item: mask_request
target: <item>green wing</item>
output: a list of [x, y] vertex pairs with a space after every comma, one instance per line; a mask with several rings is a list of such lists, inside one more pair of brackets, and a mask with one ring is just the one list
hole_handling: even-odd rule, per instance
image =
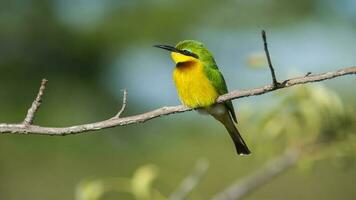
[[[227, 88], [226, 83], [223, 76], [216, 65], [212, 65], [214, 66], [208, 66], [204, 68], [205, 73], [210, 81], [216, 89], [219, 94], [222, 95], [228, 93], [228, 89]], [[227, 106], [227, 107], [233, 120], [237, 123], [237, 120], [236, 115], [234, 110], [233, 105], [231, 101], [227, 101], [223, 103]]]

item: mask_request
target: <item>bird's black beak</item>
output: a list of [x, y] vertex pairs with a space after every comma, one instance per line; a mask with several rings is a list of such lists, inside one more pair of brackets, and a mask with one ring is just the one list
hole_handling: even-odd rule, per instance
[[197, 59], [199, 58], [198, 55], [195, 54], [189, 51], [185, 50], [181, 50], [176, 48], [172, 46], [166, 45], [154, 45], [154, 47], [155, 47], [167, 50], [172, 52], [176, 52], [184, 55], [193, 57]]
[[154, 45], [154, 47], [155, 47], [167, 50], [172, 52], [176, 52], [181, 53], [179, 50], [172, 46], [166, 45]]

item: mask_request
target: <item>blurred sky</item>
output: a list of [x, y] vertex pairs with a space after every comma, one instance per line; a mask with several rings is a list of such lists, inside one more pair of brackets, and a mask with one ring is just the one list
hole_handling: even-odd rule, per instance
[[[145, 99], [145, 102], [156, 106], [179, 103], [171, 78], [171, 72], [174, 65], [168, 53], [152, 48], [153, 44], [168, 44], [173, 45], [183, 39], [195, 39], [203, 42], [213, 53], [228, 83], [230, 89], [240, 89], [260, 86], [269, 82], [269, 72], [266, 68], [262, 70], [252, 70], [248, 68], [247, 59], [253, 53], [262, 51], [262, 43], [260, 37], [260, 29], [267, 29], [273, 62], [277, 69], [279, 78], [285, 79], [294, 75], [310, 72], [316, 73], [353, 65], [356, 61], [354, 54], [356, 50], [355, 26], [356, 16], [356, 2], [351, 0], [335, 1], [328, 0], [324, 1], [312, 1], [310, 8], [315, 10], [304, 18], [296, 20], [290, 20], [282, 25], [264, 25], [255, 20], [255, 26], [250, 25], [224, 26], [223, 21], [233, 21], [235, 16], [242, 18], [245, 14], [235, 14], [235, 9], [241, 4], [246, 4], [241, 1], [227, 1], [211, 11], [199, 13], [204, 16], [199, 22], [188, 28], [182, 27], [182, 34], [178, 39], [167, 42], [158, 39], [145, 41], [132, 41], [128, 47], [116, 53], [108, 63], [102, 78], [106, 88], [120, 99], [122, 95], [121, 89], [128, 88], [130, 92], [130, 99], [134, 101]], [[66, 0], [62, 1], [55, 1], [56, 14], [60, 20], [75, 30], [86, 31], [95, 29], [105, 18], [105, 13], [111, 12], [118, 7], [122, 9], [131, 9], [138, 5], [141, 1], [115, 1], [107, 0], [71, 1]], [[177, 5], [179, 1], [156, 0], [148, 3], [152, 6], [168, 7]], [[249, 6], [268, 6], [272, 1], [251, 1]], [[165, 28], [161, 27], [162, 31], [164, 35]], [[170, 34], [169, 29], [166, 34]], [[170, 18], [175, 16], [166, 16]]]

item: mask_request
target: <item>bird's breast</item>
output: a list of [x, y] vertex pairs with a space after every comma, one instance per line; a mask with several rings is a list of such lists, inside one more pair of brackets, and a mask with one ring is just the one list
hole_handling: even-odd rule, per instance
[[173, 78], [177, 89], [178, 95], [183, 104], [187, 106], [192, 108], [201, 107], [206, 107], [214, 104], [218, 96], [219, 96], [216, 90], [207, 77], [204, 72], [203, 65], [201, 62], [194, 62], [190, 62], [180, 63], [175, 68], [173, 74]]

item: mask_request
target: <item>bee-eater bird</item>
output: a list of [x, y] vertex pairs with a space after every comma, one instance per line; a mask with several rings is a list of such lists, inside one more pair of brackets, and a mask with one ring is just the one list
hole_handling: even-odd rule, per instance
[[171, 52], [171, 56], [176, 65], [173, 72], [173, 79], [181, 102], [188, 107], [193, 108], [197, 108], [211, 115], [225, 126], [231, 137], [235, 145], [237, 153], [240, 155], [247, 155], [251, 153], [234, 124], [237, 121], [232, 102], [228, 101], [221, 103], [216, 103], [216, 101], [219, 96], [228, 92], [226, 84], [223, 76], [219, 70], [213, 56], [207, 48], [200, 42], [192, 40], [186, 40], [178, 43], [175, 47], [167, 45], [155, 45], [155, 47], [161, 48]]

